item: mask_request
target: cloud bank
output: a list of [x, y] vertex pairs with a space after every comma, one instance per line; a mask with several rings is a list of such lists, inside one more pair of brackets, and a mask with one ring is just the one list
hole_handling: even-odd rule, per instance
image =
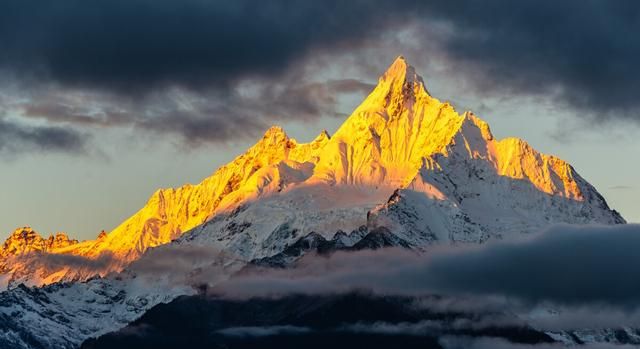
[[437, 248], [424, 255], [398, 250], [369, 251], [354, 253], [336, 253], [331, 258], [311, 257], [303, 259], [295, 269], [270, 271], [259, 270], [239, 276], [215, 288], [214, 292], [231, 297], [275, 296], [294, 293], [323, 293], [346, 292], [356, 289], [364, 289], [383, 294], [405, 294], [414, 295], [437, 294], [459, 297], [495, 297], [533, 306], [550, 303], [569, 307], [598, 306], [627, 310], [637, 309], [640, 304], [640, 272], [636, 267], [640, 261], [637, 248], [640, 244], [640, 225], [600, 226], [578, 226], [558, 225], [545, 232], [519, 241], [494, 242], [472, 247]]
[[[522, 344], [510, 342], [504, 339], [499, 338], [487, 337], [474, 338], [466, 337], [455, 337], [454, 336], [442, 338], [439, 342], [443, 348], [448, 349], [556, 349], [565, 348], [568, 346], [559, 343]], [[580, 345], [580, 348], [589, 349], [630, 349], [634, 346], [628, 345], [623, 345], [603, 343], [589, 343], [587, 344]]]

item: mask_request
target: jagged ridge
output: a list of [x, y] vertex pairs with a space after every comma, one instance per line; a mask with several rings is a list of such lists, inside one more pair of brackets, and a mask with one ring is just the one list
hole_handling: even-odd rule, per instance
[[[387, 226], [405, 240], [417, 247], [437, 241], [482, 241], [495, 235], [536, 230], [553, 223], [624, 223], [622, 217], [608, 207], [602, 196], [567, 163], [555, 157], [539, 153], [525, 142], [515, 138], [496, 140], [486, 123], [470, 112], [459, 115], [449, 103], [441, 102], [429, 94], [423, 80], [400, 56], [381, 77], [376, 87], [331, 138], [325, 130], [311, 143], [298, 143], [277, 126], [269, 129], [257, 144], [198, 184], [156, 191], [143, 208], [107, 235], [97, 239], [59, 248], [54, 252], [77, 255], [95, 259], [106, 254], [114, 256], [111, 270], [118, 270], [137, 258], [149, 248], [165, 244], [193, 230], [178, 243], [212, 243], [235, 253], [248, 260], [277, 254], [300, 237], [313, 231], [327, 237], [339, 230], [350, 231], [362, 226]], [[387, 200], [395, 192], [394, 200]]]

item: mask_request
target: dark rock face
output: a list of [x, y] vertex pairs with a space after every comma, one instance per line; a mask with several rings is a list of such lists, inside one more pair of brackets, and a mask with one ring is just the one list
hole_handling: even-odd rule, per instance
[[[406, 348], [440, 348], [439, 339], [443, 336], [499, 337], [516, 343], [545, 343], [553, 341], [547, 335], [525, 326], [481, 327], [466, 328], [452, 325], [463, 320], [473, 320], [476, 314], [466, 313], [448, 313], [417, 306], [418, 298], [378, 296], [360, 293], [341, 294], [343, 295], [311, 296], [294, 295], [279, 299], [222, 300], [204, 296], [187, 296], [179, 298], [170, 303], [156, 306], [122, 330], [89, 340], [81, 346], [85, 349], [118, 348], [263, 348], [352, 348], [356, 347], [373, 348], [401, 347]], [[430, 324], [422, 328], [420, 324]]]
[[316, 253], [320, 255], [328, 255], [337, 251], [355, 251], [367, 249], [373, 250], [388, 247], [392, 247], [411, 248], [411, 245], [391, 232], [387, 227], [378, 227], [371, 230], [364, 226], [358, 229], [353, 231], [348, 235], [342, 231], [336, 232], [331, 240], [328, 240], [318, 233], [312, 232], [301, 238], [281, 252], [269, 257], [262, 258], [251, 261], [251, 265], [266, 267], [284, 268], [290, 266], [298, 259], [308, 253]]
[[370, 232], [366, 235], [359, 241], [352, 246], [350, 250], [374, 249], [372, 250], [388, 247], [394, 247], [411, 248], [411, 245], [391, 232], [390, 230], [385, 227], [377, 227]]

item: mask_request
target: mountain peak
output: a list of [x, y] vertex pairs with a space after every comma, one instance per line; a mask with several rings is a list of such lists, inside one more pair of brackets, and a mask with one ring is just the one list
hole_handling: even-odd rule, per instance
[[282, 127], [278, 126], [271, 126], [265, 133], [263, 137], [256, 145], [259, 148], [268, 147], [266, 148], [272, 147], [276, 145], [286, 144], [290, 143], [291, 140], [286, 133]]
[[33, 230], [30, 226], [25, 226], [23, 227], [19, 227], [14, 230], [11, 234], [8, 239], [27, 239], [31, 236], [39, 236], [39, 234]]
[[427, 92], [422, 77], [416, 73], [415, 68], [409, 64], [403, 56], [398, 56], [385, 72], [379, 79], [379, 86], [392, 87], [392, 90], [398, 92], [406, 92], [413, 91], [414, 93]]
[[387, 69], [385, 73], [383, 74], [383, 78], [388, 78], [396, 76], [404, 76], [408, 70], [414, 70], [413, 67], [408, 64], [406, 60], [403, 56], [398, 56]]
[[411, 105], [419, 101], [424, 104], [428, 104], [432, 98], [426, 88], [422, 77], [417, 74], [414, 67], [407, 63], [403, 56], [399, 56], [380, 77], [377, 86], [354, 113], [355, 114], [362, 110], [387, 109], [389, 115], [396, 114], [400, 114], [402, 110], [412, 109]]
[[70, 238], [65, 234], [60, 232], [50, 236], [46, 239], [37, 232], [28, 226], [15, 229], [13, 233], [7, 238], [2, 246], [0, 246], [0, 255], [6, 256], [11, 255], [15, 255], [29, 252], [40, 251], [49, 251], [56, 248], [65, 247], [79, 242], [78, 241]]

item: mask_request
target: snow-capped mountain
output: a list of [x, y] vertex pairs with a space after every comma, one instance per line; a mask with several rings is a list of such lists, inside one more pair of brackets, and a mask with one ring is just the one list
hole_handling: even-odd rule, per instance
[[[155, 304], [196, 292], [189, 277], [216, 263], [225, 265], [224, 276], [247, 264], [286, 266], [308, 251], [344, 250], [396, 246], [422, 250], [434, 243], [482, 242], [488, 239], [535, 231], [555, 223], [590, 224], [624, 224], [624, 218], [608, 207], [602, 196], [565, 161], [536, 151], [524, 141], [514, 138], [496, 140], [486, 123], [469, 111], [459, 115], [450, 104], [430, 96], [421, 77], [400, 56], [380, 78], [376, 87], [331, 138], [325, 130], [309, 143], [298, 143], [277, 126], [272, 128], [251, 148], [198, 184], [156, 191], [144, 207], [108, 234], [101, 234], [96, 240], [77, 242], [61, 236], [45, 239], [28, 232], [13, 233], [1, 251], [0, 258], [5, 283], [14, 288], [20, 281], [34, 286], [61, 281], [86, 281], [51, 285], [40, 289], [20, 287], [0, 294], [0, 317], [4, 336], [0, 338], [1, 347], [75, 347], [87, 338], [121, 328]], [[232, 256], [221, 263], [208, 260], [187, 264], [179, 281], [156, 271], [175, 267], [173, 258], [161, 254], [171, 249], [216, 249]], [[139, 277], [150, 261], [155, 261], [153, 277]], [[156, 263], [170, 258], [170, 264]], [[106, 278], [91, 279], [97, 274]]]
[[[398, 57], [380, 78], [377, 86], [331, 138], [325, 130], [309, 143], [300, 143], [288, 137], [282, 128], [273, 127], [250, 149], [197, 185], [188, 184], [176, 189], [161, 189], [154, 193], [144, 207], [111, 232], [94, 240], [60, 246], [47, 252], [110, 261], [97, 275], [120, 270], [150, 248], [162, 245], [182, 236], [180, 242], [210, 243], [237, 254], [247, 260], [267, 257], [279, 253], [303, 236], [315, 232], [329, 239], [338, 231], [352, 232], [363, 226], [370, 228], [384, 226], [416, 248], [438, 241], [479, 242], [492, 237], [537, 230], [554, 223], [624, 223], [622, 217], [608, 207], [602, 196], [565, 161], [539, 152], [518, 138], [495, 139], [486, 123], [469, 111], [459, 115], [449, 103], [441, 102], [429, 94], [422, 79], [403, 57]], [[96, 274], [63, 266], [39, 270], [40, 275], [29, 280], [28, 273], [23, 271], [20, 279], [35, 284], [45, 284], [52, 281], [82, 279]], [[17, 270], [3, 254], [4, 271]]]
[[38, 288], [29, 288], [21, 284], [12, 290], [0, 293], [0, 347], [8, 349], [19, 349], [77, 348], [83, 340], [120, 328], [139, 317], [148, 309], [160, 302], [167, 302], [187, 292], [173, 290], [170, 286], [150, 288], [127, 277], [123, 280], [111, 279], [96, 279], [83, 283], [58, 283]]
[[[624, 219], [615, 211], [610, 209], [601, 195], [566, 162], [553, 156], [539, 153], [524, 141], [514, 138], [496, 140], [485, 122], [470, 112], [458, 114], [450, 104], [441, 102], [428, 94], [423, 81], [400, 56], [380, 79], [377, 86], [317, 154], [319, 160], [302, 165], [289, 158], [273, 166], [296, 174], [293, 181], [279, 177], [278, 191], [253, 191], [260, 200], [239, 201], [234, 210], [218, 213], [210, 220], [182, 236], [177, 242], [216, 244], [247, 259], [263, 258], [279, 253], [305, 235], [314, 232], [330, 240], [338, 230], [349, 232], [364, 228], [386, 227], [402, 240], [419, 249], [434, 242], [481, 242], [489, 238], [534, 231], [556, 223], [585, 224], [589, 223], [610, 224], [624, 223]], [[289, 139], [282, 134], [282, 141]]]
[[47, 284], [60, 281], [64, 273], [51, 273], [51, 271], [58, 268], [42, 263], [37, 257], [47, 254], [55, 254], [58, 250], [63, 250], [78, 243], [78, 240], [71, 239], [64, 233], [60, 232], [51, 235], [47, 238], [43, 238], [40, 234], [29, 227], [22, 227], [17, 229], [8, 237], [0, 248], [0, 289], [10, 288], [16, 286], [21, 283], [38, 285], [43, 284]]
[[193, 295], [199, 293], [198, 280], [205, 279], [215, 283], [224, 280], [244, 266], [242, 262], [227, 254], [209, 247], [198, 247], [176, 250], [167, 245], [164, 249], [151, 251], [129, 265], [125, 271], [102, 278], [92, 278], [82, 282], [60, 282], [41, 287], [28, 287], [22, 284], [10, 290], [0, 293], [0, 348], [7, 349], [18, 348], [22, 349], [77, 348], [85, 339], [98, 336], [121, 328], [142, 315], [147, 310], [160, 303], [168, 302], [182, 295]]
[[4, 243], [0, 252], [0, 256], [4, 257], [36, 251], [42, 251], [44, 252], [51, 251], [79, 243], [78, 240], [70, 239], [65, 233], [59, 232], [54, 235], [50, 235], [47, 239], [44, 238], [30, 227], [23, 227], [15, 230]]

